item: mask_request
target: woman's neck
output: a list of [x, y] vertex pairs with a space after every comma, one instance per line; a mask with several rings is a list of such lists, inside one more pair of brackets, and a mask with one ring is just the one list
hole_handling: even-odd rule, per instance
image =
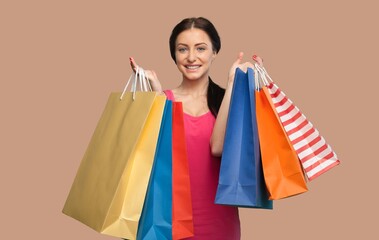
[[208, 85], [209, 83], [208, 76], [201, 79], [195, 80], [191, 80], [183, 79], [181, 84], [178, 86], [177, 91], [181, 92], [183, 94], [197, 96], [203, 96], [207, 94]]

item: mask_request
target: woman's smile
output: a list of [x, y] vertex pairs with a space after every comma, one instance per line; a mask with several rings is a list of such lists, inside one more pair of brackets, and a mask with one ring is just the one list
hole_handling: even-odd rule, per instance
[[185, 65], [185, 68], [189, 70], [186, 71], [190, 72], [194, 72], [198, 70], [201, 66], [202, 65]]

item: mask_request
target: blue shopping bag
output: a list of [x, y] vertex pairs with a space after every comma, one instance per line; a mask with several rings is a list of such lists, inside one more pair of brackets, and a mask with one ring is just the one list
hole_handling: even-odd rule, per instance
[[156, 239], [165, 240], [172, 240], [172, 101], [166, 99], [166, 103], [163, 115], [162, 120], [153, 166], [150, 178], [147, 192], [138, 228], [137, 239], [142, 240], [152, 240]]
[[216, 196], [215, 203], [220, 204], [242, 207], [258, 208], [269, 209], [273, 209], [273, 202], [269, 199], [264, 180], [260, 152], [256, 118], [255, 107], [255, 82], [253, 69], [249, 68], [246, 74], [241, 69], [237, 68], [236, 71], [229, 110], [223, 151], [221, 161], [219, 180]]

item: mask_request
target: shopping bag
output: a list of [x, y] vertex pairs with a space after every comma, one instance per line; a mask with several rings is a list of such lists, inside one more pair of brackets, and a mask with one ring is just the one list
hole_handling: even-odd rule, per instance
[[108, 101], [94, 132], [80, 165], [63, 209], [63, 213], [83, 223], [101, 233], [117, 237], [132, 239], [136, 238], [138, 223], [141, 214], [154, 157], [166, 96], [160, 96], [155, 92], [136, 92], [137, 76], [142, 76], [136, 73], [133, 83], [133, 92], [125, 93], [126, 86], [123, 93], [115, 92], [110, 94]]
[[174, 240], [190, 237], [194, 235], [192, 206], [192, 202], [190, 184], [189, 169], [185, 137], [183, 107], [181, 102], [173, 102], [173, 114], [172, 137], [173, 142], [172, 146], [173, 166], [173, 205], [172, 214], [173, 226], [172, 232]]
[[310, 181], [334, 167], [338, 165], [340, 162], [336, 154], [314, 126], [307, 119], [286, 95], [279, 88], [272, 80], [263, 67], [258, 66], [263, 77], [266, 83], [267, 88], [270, 95], [276, 111], [288, 137], [290, 140], [300, 160], [307, 177]]
[[172, 142], [172, 102], [167, 99], [159, 135], [157, 147], [152, 171], [140, 221], [138, 230], [137, 239], [142, 240], [160, 239], [165, 240], [172, 240]]
[[273, 209], [273, 203], [269, 199], [263, 176], [260, 154], [259, 143], [255, 110], [255, 97], [254, 76], [251, 69], [248, 69], [248, 74], [237, 68], [235, 74], [234, 82], [228, 116], [223, 151], [221, 161], [219, 180], [216, 196], [215, 203], [243, 207]]
[[262, 162], [264, 177], [269, 194], [270, 199], [276, 200], [292, 196], [306, 192], [308, 190], [300, 162], [292, 145], [286, 134], [273, 105], [271, 101], [270, 103], [271, 98], [266, 87], [260, 85], [259, 73], [256, 69], [257, 88], [256, 95], [256, 107], [258, 131], [262, 158]]

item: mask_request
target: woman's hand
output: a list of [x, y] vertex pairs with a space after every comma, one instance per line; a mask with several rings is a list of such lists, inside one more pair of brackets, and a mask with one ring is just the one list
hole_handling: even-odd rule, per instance
[[[146, 76], [149, 81], [153, 91], [155, 91], [161, 93], [163, 92], [162, 87], [155, 72], [156, 71], [150, 70], [146, 70], [144, 69]], [[138, 66], [135, 61], [134, 58], [130, 57], [130, 64], [133, 71], [135, 72]]]
[[[254, 64], [250, 62], [242, 62], [243, 57], [244, 53], [242, 52], [240, 52], [236, 60], [232, 65], [229, 71], [228, 84], [233, 83], [234, 79], [235, 72], [237, 68], [239, 68], [243, 71], [246, 72], [248, 67], [253, 68]], [[256, 62], [261, 66], [263, 66], [263, 59], [256, 55], [253, 55], [252, 59]]]
[[[232, 92], [233, 85], [235, 72], [238, 67], [243, 71], [246, 72], [249, 67], [253, 68], [254, 64], [251, 62], [246, 62], [242, 63], [243, 53], [241, 52], [236, 60], [231, 67], [229, 72], [228, 83], [223, 100], [220, 107], [213, 130], [210, 142], [212, 155], [216, 157], [220, 157], [223, 150], [225, 134], [227, 122], [230, 103]], [[253, 60], [262, 66], [263, 61], [259, 56], [253, 55]]]
[[[225, 134], [228, 116], [231, 96], [232, 92], [233, 85], [235, 72], [237, 68], [240, 68], [242, 71], [247, 72], [247, 68], [253, 68], [254, 64], [251, 62], [242, 62], [243, 58], [243, 54], [244, 53], [240, 52], [237, 59], [232, 65], [229, 72], [228, 81], [228, 85], [226, 89], [225, 94], [220, 107], [216, 120], [213, 130], [210, 142], [211, 150], [212, 155], [216, 157], [220, 157], [223, 150]], [[254, 61], [261, 65], [263, 64], [263, 60], [255, 55], [253, 57]]]

